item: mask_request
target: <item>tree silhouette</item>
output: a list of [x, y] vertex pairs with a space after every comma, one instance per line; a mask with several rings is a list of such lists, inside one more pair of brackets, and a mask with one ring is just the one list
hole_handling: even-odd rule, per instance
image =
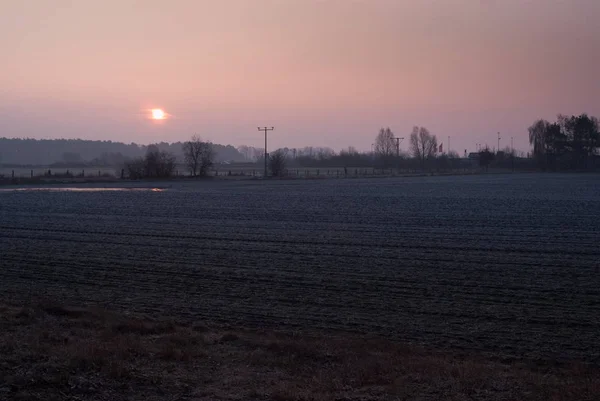
[[389, 127], [387, 128], [381, 128], [378, 134], [375, 139], [375, 153], [382, 162], [384, 166], [387, 166], [396, 153], [396, 142], [394, 138], [394, 134]]
[[125, 170], [127, 170], [129, 178], [135, 179], [146, 178], [167, 178], [172, 176], [175, 170], [176, 162], [175, 156], [168, 152], [164, 151], [160, 151], [157, 145], [148, 145], [146, 156], [133, 159], [125, 164]]
[[533, 148], [533, 155], [540, 167], [553, 169], [560, 168], [586, 169], [590, 168], [589, 162], [594, 158], [600, 145], [599, 123], [597, 118], [584, 114], [577, 116], [570, 116], [559, 115], [555, 124], [544, 120], [537, 120], [529, 129], [529, 141]]
[[413, 156], [414, 157], [419, 160], [422, 169], [425, 169], [425, 163], [427, 159], [434, 157], [437, 150], [437, 139], [435, 135], [431, 135], [429, 131], [424, 127], [414, 126], [410, 138], [410, 145]]
[[479, 163], [480, 167], [484, 167], [487, 171], [491, 163], [495, 158], [495, 154], [486, 146], [484, 149], [479, 152]]
[[270, 153], [268, 162], [270, 171], [273, 176], [279, 177], [284, 175], [287, 163], [287, 156], [286, 152], [282, 148]]
[[212, 167], [214, 158], [214, 151], [211, 143], [203, 141], [200, 137], [194, 135], [190, 141], [184, 143], [182, 147], [184, 157], [184, 161], [193, 177], [197, 175], [204, 176], [208, 175], [208, 170]]
[[546, 134], [549, 123], [548, 121], [541, 119], [536, 121], [528, 128], [529, 136], [529, 142], [533, 147], [533, 153], [534, 157], [538, 160], [542, 158], [545, 150]]

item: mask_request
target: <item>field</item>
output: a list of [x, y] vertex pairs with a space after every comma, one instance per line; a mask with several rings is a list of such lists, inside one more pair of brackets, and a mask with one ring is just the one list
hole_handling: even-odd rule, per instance
[[405, 400], [572, 401], [596, 400], [600, 389], [600, 374], [597, 367], [574, 364], [559, 366], [519, 361], [490, 360], [477, 355], [428, 350], [387, 340], [347, 334], [311, 336], [260, 330], [224, 329], [200, 322], [189, 323], [109, 312], [95, 308], [66, 307], [47, 301], [23, 306], [0, 305], [0, 400], [54, 401], [120, 401], [187, 400], [202, 401], [225, 400], [324, 401], [337, 400], [360, 401]]
[[42, 297], [70, 305], [90, 306], [175, 318], [181, 321], [207, 321], [229, 326], [302, 332], [355, 332], [438, 349], [461, 350], [533, 360], [600, 362], [600, 176], [594, 175], [517, 174], [513, 175], [302, 181], [218, 181], [157, 183], [156, 187], [107, 191], [95, 189], [74, 191], [0, 189], [0, 294], [13, 301]]

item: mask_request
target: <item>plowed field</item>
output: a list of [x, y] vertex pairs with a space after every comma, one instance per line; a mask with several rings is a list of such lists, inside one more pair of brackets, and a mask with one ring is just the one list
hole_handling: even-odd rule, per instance
[[0, 293], [13, 300], [44, 296], [70, 303], [99, 304], [119, 309], [258, 327], [278, 327], [301, 330], [326, 329], [369, 333], [440, 347], [469, 349], [534, 358], [579, 359], [600, 363], [600, 175], [514, 175], [306, 181], [260, 181], [173, 183], [161, 191], [76, 191], [0, 190]]

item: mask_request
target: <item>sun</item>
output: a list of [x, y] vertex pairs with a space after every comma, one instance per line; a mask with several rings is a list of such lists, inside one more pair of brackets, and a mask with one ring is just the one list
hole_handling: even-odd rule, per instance
[[161, 109], [152, 109], [151, 111], [152, 119], [157, 120], [164, 120], [166, 117], [166, 113]]

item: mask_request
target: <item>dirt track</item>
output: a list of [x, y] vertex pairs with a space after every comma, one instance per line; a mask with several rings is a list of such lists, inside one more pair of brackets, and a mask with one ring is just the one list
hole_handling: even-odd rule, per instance
[[373, 333], [435, 346], [464, 348], [532, 358], [579, 359], [600, 363], [600, 177], [596, 175], [511, 175], [503, 176], [445, 177], [368, 180], [331, 180], [320, 182], [208, 182], [176, 184], [164, 191], [96, 191], [92, 192], [0, 191], [0, 293], [15, 299], [46, 296], [72, 304], [80, 302], [197, 320], [207, 319], [233, 324], [306, 329], [319, 328]]

